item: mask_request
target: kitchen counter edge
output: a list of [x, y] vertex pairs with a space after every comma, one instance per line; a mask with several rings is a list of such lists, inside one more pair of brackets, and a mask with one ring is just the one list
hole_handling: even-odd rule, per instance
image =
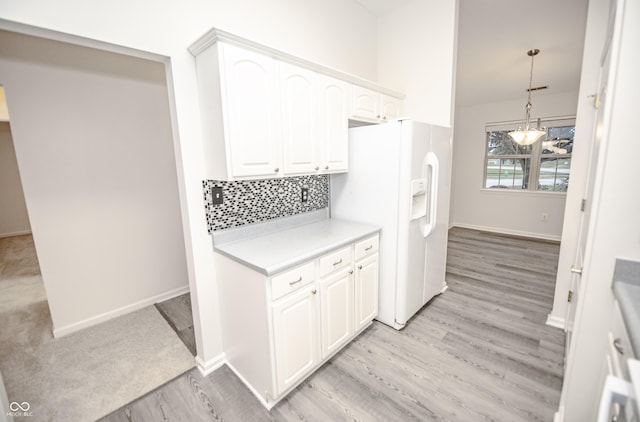
[[349, 245], [380, 232], [380, 228], [369, 224], [346, 220], [328, 218], [323, 220], [278, 230], [258, 236], [222, 243], [214, 243], [214, 251], [267, 276], [271, 276], [309, 261], [341, 247]]

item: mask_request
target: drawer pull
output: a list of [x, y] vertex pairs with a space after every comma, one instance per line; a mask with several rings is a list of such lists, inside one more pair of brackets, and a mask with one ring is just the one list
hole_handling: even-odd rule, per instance
[[365, 251], [368, 251], [372, 249], [373, 247], [373, 245], [369, 245], [371, 246], [365, 248]]
[[291, 285], [291, 286], [298, 283], [302, 281], [302, 276], [300, 276], [297, 280], [293, 281], [291, 281], [290, 280], [289, 285]]
[[613, 342], [613, 345], [616, 350], [620, 355], [624, 355], [624, 349], [622, 345], [621, 340], [620, 338], [616, 338]]
[[341, 257], [340, 259], [332, 264], [335, 266], [340, 264], [344, 261], [343, 260]]
[[353, 270], [349, 270], [348, 272], [349, 274], [353, 274], [355, 272]]
[[312, 292], [311, 293], [315, 295], [317, 292], [317, 291], [318, 290], [314, 289], [310, 291]]
[[362, 265], [358, 265], [358, 269], [362, 270], [361, 269], [364, 267]]

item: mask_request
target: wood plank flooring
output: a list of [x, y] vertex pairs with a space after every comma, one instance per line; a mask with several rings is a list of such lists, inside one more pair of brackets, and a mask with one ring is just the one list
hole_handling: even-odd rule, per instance
[[196, 355], [195, 335], [194, 331], [192, 311], [189, 292], [172, 299], [156, 304], [156, 308], [177, 334], [178, 336], [194, 356]]
[[449, 234], [447, 273], [448, 290], [430, 302], [399, 332], [376, 322], [269, 412], [262, 407], [252, 394], [225, 365], [204, 379], [195, 369], [106, 417], [102, 421], [344, 421], [552, 421], [559, 401], [563, 370], [564, 331], [544, 325], [546, 317], [552, 307], [559, 243], [453, 228]]

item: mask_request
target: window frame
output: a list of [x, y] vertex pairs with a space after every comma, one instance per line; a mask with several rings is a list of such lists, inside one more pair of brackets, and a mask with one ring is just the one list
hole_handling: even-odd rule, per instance
[[[483, 171], [483, 176], [481, 182], [481, 191], [486, 192], [514, 193], [519, 194], [525, 193], [539, 195], [566, 195], [567, 191], [547, 190], [539, 189], [540, 170], [544, 156], [542, 146], [543, 140], [539, 140], [532, 144], [531, 154], [518, 154], [491, 156], [489, 154], [488, 142], [489, 132], [496, 131], [507, 131], [514, 130], [525, 125], [523, 120], [517, 121], [495, 122], [490, 122], [485, 124]], [[530, 163], [528, 187], [525, 189], [518, 189], [508, 188], [504, 189], [488, 187], [486, 186], [487, 178], [487, 164], [490, 159], [502, 160], [509, 159], [522, 159], [520, 158], [530, 159]], [[569, 116], [561, 116], [546, 118], [540, 118], [540, 126], [545, 127], [554, 127], [575, 126], [576, 122], [576, 116], [573, 115]], [[554, 159], [568, 158], [572, 159], [572, 153], [565, 154], [553, 154]], [[538, 119], [533, 119], [537, 123]], [[531, 188], [532, 184], [535, 188]]]

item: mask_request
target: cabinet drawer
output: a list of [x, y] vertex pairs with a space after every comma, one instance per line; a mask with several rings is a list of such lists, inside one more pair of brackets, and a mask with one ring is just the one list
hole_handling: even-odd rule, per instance
[[332, 253], [320, 258], [320, 277], [323, 277], [335, 271], [346, 267], [350, 265], [352, 261], [351, 252], [351, 247], [347, 247]]
[[301, 287], [308, 284], [314, 280], [314, 262], [309, 263], [288, 271], [282, 273], [276, 276], [272, 277], [271, 282], [272, 300], [276, 300], [285, 295], [296, 290]]
[[366, 256], [378, 251], [378, 235], [371, 237], [359, 242], [355, 246], [355, 260], [358, 260]]

